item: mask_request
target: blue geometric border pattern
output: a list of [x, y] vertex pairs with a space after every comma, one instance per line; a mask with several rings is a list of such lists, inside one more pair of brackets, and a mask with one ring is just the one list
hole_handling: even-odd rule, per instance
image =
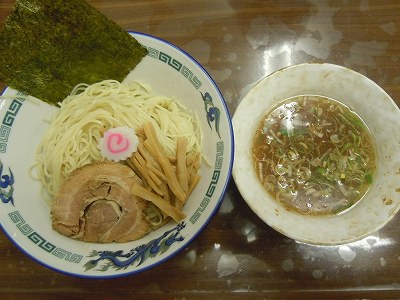
[[11, 129], [10, 127], [2, 125], [0, 129], [0, 142], [7, 142], [8, 140]]
[[78, 263], [82, 260], [83, 256], [81, 255], [72, 253], [56, 246], [48, 241], [35, 231], [34, 231], [30, 225], [26, 223], [24, 219], [18, 211], [13, 211], [8, 214], [10, 218], [23, 235], [27, 236], [28, 239], [43, 250], [61, 259], [74, 263]]
[[11, 220], [15, 223], [17, 228], [25, 235], [27, 235], [33, 232], [33, 230], [25, 221], [18, 211], [15, 211], [8, 214]]
[[156, 49], [150, 47], [146, 47], [148, 51], [148, 56], [152, 57], [153, 58], [158, 59], [159, 55], [159, 51]]
[[35, 231], [28, 235], [28, 237], [33, 243], [37, 245], [42, 249], [49, 253], [51, 253], [56, 247], [56, 246], [52, 244], [42, 237], [42, 236]]
[[217, 155], [216, 153], [215, 169], [217, 170], [221, 170], [223, 162], [223, 160], [224, 144], [221, 140], [220, 142], [217, 142], [216, 147], [217, 147], [216, 151]]
[[82, 255], [75, 254], [73, 253], [57, 247], [52, 253], [55, 256], [70, 262], [77, 263], [79, 263], [83, 257]]
[[180, 72], [184, 77], [188, 79], [191, 84], [197, 89], [199, 89], [202, 84], [202, 83], [193, 73], [189, 68], [184, 65], [179, 61], [167, 54], [154, 48], [145, 46], [147, 48], [148, 52], [148, 56], [158, 60], [167, 64], [178, 72]]
[[179, 72], [180, 71], [182, 67], [182, 63], [181, 63], [174, 58], [163, 52], [160, 52], [159, 59], [161, 61], [165, 63], [166, 63], [177, 71]]
[[26, 97], [27, 95], [23, 93], [18, 91], [15, 99], [13, 99], [5, 115], [1, 125], [0, 128], [0, 153], [4, 153], [6, 152], [7, 144], [12, 126], [15, 119], [25, 99], [23, 97]]
[[13, 99], [6, 113], [2, 123], [4, 125], [11, 127], [20, 108], [21, 108], [22, 104], [23, 103], [16, 99]]
[[202, 84], [200, 80], [195, 76], [194, 76], [192, 71], [185, 66], [183, 66], [181, 70], [181, 74], [189, 80], [196, 89], [200, 89], [199, 88]]
[[189, 219], [192, 224], [195, 224], [207, 207], [209, 203], [217, 185], [219, 180], [222, 166], [223, 158], [224, 145], [223, 141], [219, 141], [216, 145], [217, 150], [216, 155], [215, 167], [213, 173], [211, 181], [207, 190], [205, 196], [198, 207], [193, 215]]

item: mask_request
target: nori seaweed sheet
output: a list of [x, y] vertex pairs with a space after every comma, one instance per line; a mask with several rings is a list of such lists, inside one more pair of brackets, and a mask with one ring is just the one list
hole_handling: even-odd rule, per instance
[[17, 0], [13, 10], [6, 20], [4, 28], [0, 34], [0, 80], [11, 87], [38, 98], [53, 105], [61, 101], [72, 91], [73, 87], [79, 83], [91, 84], [102, 80], [111, 79], [122, 81], [126, 76], [142, 59], [147, 53], [146, 48], [141, 45], [127, 32], [87, 3], [82, 0]]

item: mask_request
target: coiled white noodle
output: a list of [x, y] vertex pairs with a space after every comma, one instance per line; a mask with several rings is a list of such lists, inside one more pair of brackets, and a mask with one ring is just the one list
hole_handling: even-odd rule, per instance
[[84, 84], [77, 85], [69, 96], [60, 104], [60, 108], [51, 121], [49, 127], [37, 149], [35, 166], [36, 176], [42, 183], [51, 199], [56, 194], [66, 177], [75, 169], [92, 162], [102, 160], [98, 145], [98, 141], [102, 136], [101, 132], [113, 127], [126, 126], [136, 129], [146, 122], [151, 121], [157, 130], [157, 137], [167, 154], [174, 155], [176, 151], [176, 141], [178, 137], [186, 137], [188, 142], [187, 152], [193, 151], [200, 152], [201, 148], [201, 130], [196, 117], [177, 102], [165, 96], [153, 96], [148, 88], [137, 82], [126, 85], [113, 80], [106, 80], [89, 86]]

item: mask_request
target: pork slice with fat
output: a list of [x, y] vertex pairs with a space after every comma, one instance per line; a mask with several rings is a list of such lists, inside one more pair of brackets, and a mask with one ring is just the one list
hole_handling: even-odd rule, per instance
[[151, 230], [151, 225], [146, 216], [146, 211], [148, 204], [145, 200], [135, 196], [130, 193], [131, 186], [135, 183], [141, 183], [139, 177], [127, 166], [114, 162], [100, 162], [86, 165], [74, 171], [62, 186], [51, 208], [53, 229], [69, 237], [90, 242], [108, 243], [115, 242], [126, 242], [140, 238]]

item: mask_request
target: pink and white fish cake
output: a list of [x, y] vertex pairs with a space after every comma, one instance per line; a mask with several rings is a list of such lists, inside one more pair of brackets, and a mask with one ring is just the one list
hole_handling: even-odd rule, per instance
[[103, 157], [116, 162], [127, 159], [129, 157], [136, 151], [139, 143], [139, 139], [135, 133], [135, 129], [125, 126], [120, 127], [112, 128], [105, 132], [103, 136], [99, 141], [99, 148]]

